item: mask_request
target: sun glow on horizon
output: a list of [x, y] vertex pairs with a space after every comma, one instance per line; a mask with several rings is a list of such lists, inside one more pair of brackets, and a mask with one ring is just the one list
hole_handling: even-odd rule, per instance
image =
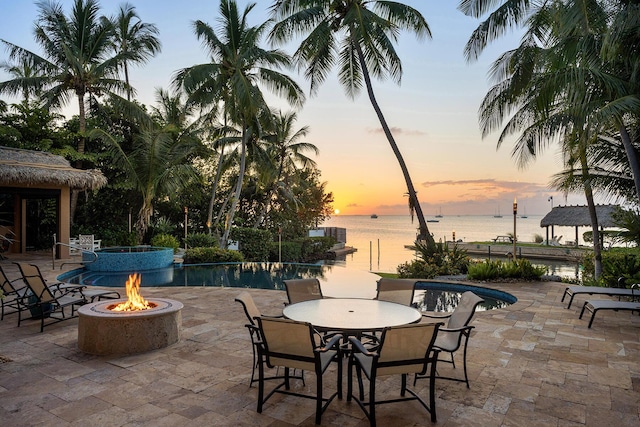
[[334, 215], [338, 215], [340, 214], [340, 210], [339, 209], [335, 209], [334, 211]]

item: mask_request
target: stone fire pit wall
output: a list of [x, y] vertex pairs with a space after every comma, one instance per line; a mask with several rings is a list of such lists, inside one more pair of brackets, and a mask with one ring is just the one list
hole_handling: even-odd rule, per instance
[[141, 353], [166, 347], [179, 341], [181, 328], [181, 311], [183, 304], [175, 300], [156, 298], [147, 300], [157, 306], [147, 310], [128, 312], [116, 312], [106, 308], [126, 300], [113, 300], [96, 302], [80, 307], [78, 325], [78, 348], [86, 353], [98, 355], [123, 355]]

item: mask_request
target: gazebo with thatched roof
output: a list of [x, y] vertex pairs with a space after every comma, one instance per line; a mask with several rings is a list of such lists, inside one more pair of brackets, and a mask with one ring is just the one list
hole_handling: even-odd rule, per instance
[[[0, 147], [0, 194], [8, 204], [13, 206], [12, 212], [5, 212], [6, 207], [0, 207], [3, 212], [3, 221], [0, 225], [3, 237], [7, 234], [14, 236], [14, 243], [10, 248], [10, 252], [26, 253], [27, 247], [28, 233], [34, 232], [26, 228], [26, 201], [35, 198], [52, 198], [56, 200], [57, 222], [57, 241], [68, 243], [70, 235], [70, 196], [71, 190], [94, 190], [106, 185], [107, 181], [104, 175], [98, 170], [82, 170], [71, 167], [70, 163], [62, 157], [51, 153], [4, 147]], [[59, 246], [56, 256], [60, 258], [68, 258], [68, 246]]]
[[[546, 228], [546, 240], [548, 245], [549, 239], [549, 227], [551, 227], [552, 238], [555, 238], [553, 228], [555, 226], [575, 227], [575, 245], [578, 246], [578, 227], [585, 226], [591, 226], [591, 219], [589, 213], [588, 206], [556, 206], [546, 215], [541, 219], [540, 226]], [[598, 219], [598, 223], [601, 228], [615, 226], [612, 216], [618, 205], [596, 205], [596, 214]]]

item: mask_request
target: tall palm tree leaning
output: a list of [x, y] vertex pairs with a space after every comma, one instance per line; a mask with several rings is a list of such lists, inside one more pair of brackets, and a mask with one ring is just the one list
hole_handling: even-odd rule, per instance
[[[75, 0], [70, 16], [65, 16], [61, 5], [54, 2], [42, 1], [38, 3], [39, 13], [35, 26], [35, 40], [43, 48], [43, 57], [3, 39], [0, 40], [8, 50], [10, 60], [20, 63], [29, 62], [43, 72], [28, 79], [18, 78], [0, 83], [0, 93], [16, 95], [22, 91], [25, 83], [35, 88], [42, 88], [42, 96], [45, 108], [58, 108], [66, 104], [73, 94], [77, 97], [79, 112], [79, 136], [77, 151], [80, 157], [74, 166], [82, 168], [82, 155], [85, 151], [86, 131], [86, 113], [85, 106], [86, 96], [116, 95], [127, 91], [126, 83], [119, 79], [118, 72], [120, 64], [131, 55], [124, 53], [113, 55], [111, 42], [113, 31], [113, 24], [105, 17], [99, 15], [100, 8], [97, 0]], [[78, 191], [74, 190], [71, 197], [71, 216], [72, 222], [77, 202]]]
[[401, 62], [393, 46], [400, 30], [407, 30], [416, 34], [418, 38], [431, 37], [430, 29], [424, 17], [412, 7], [396, 2], [368, 0], [279, 0], [271, 8], [272, 17], [277, 21], [269, 38], [276, 43], [286, 43], [296, 35], [306, 35], [294, 55], [294, 59], [301, 65], [306, 67], [305, 75], [310, 81], [312, 95], [317, 91], [320, 84], [325, 80], [333, 65], [337, 62], [339, 69], [339, 80], [350, 98], [354, 98], [359, 92], [364, 81], [370, 101], [376, 113], [384, 132], [401, 168], [407, 186], [411, 216], [415, 211], [419, 224], [419, 232], [417, 240], [426, 242], [428, 247], [435, 248], [435, 242], [429, 231], [407, 167], [373, 92], [371, 75], [381, 79], [388, 77], [399, 83], [402, 75]]
[[254, 27], [248, 26], [247, 17], [256, 3], [247, 4], [241, 16], [234, 0], [221, 0], [220, 5], [220, 16], [219, 20], [221, 32], [220, 37], [208, 23], [198, 20], [193, 25], [197, 38], [203, 42], [211, 58], [211, 62], [192, 66], [178, 71], [175, 76], [173, 83], [175, 87], [183, 88], [189, 97], [189, 102], [214, 111], [220, 111], [224, 118], [238, 125], [242, 131], [240, 163], [237, 183], [220, 245], [226, 247], [242, 188], [247, 156], [247, 144], [251, 135], [259, 133], [254, 124], [259, 122], [258, 117], [268, 114], [269, 110], [258, 83], [270, 89], [278, 95], [284, 96], [291, 105], [300, 106], [304, 100], [304, 93], [293, 79], [273, 69], [290, 66], [290, 57], [280, 50], [265, 50], [258, 45], [270, 25], [269, 21]]
[[161, 51], [161, 44], [158, 38], [159, 32], [157, 28], [154, 24], [143, 23], [137, 14], [134, 7], [128, 3], [124, 3], [120, 8], [117, 16], [112, 19], [114, 27], [113, 48], [116, 53], [127, 53], [130, 57], [124, 60], [122, 64], [125, 81], [128, 87], [127, 92], [127, 100], [131, 100], [131, 91], [128, 63], [145, 63], [156, 54]]

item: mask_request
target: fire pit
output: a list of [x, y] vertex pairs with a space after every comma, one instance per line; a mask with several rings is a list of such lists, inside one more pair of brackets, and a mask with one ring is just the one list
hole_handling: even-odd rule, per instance
[[78, 327], [78, 349], [91, 354], [102, 355], [121, 355], [140, 353], [165, 347], [179, 341], [180, 337], [182, 303], [170, 299], [158, 298], [146, 300], [139, 294], [140, 278], [137, 274], [129, 277], [126, 286], [128, 299], [101, 301], [82, 306], [78, 311], [79, 316]]

